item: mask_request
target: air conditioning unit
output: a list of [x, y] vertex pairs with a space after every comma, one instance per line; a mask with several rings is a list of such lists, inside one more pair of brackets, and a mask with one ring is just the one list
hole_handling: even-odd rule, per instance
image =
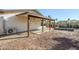
[[6, 30], [6, 34], [12, 34], [16, 33], [16, 29], [14, 28], [10, 28]]

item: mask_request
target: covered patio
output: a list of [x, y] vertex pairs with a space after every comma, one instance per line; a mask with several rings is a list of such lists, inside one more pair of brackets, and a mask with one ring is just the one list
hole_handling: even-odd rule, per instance
[[[37, 18], [41, 19], [41, 23], [40, 26], [42, 23], [42, 32], [44, 32], [44, 28], [45, 30], [44, 25], [44, 21], [47, 20], [49, 21], [49, 27], [50, 25], [51, 21], [54, 21], [54, 25], [55, 24], [55, 20], [48, 17], [42, 16], [31, 14], [28, 13], [30, 12], [26, 12], [22, 13], [15, 16], [26, 16], [27, 18], [27, 35], [29, 38], [30, 34], [30, 26], [31, 16], [33, 18]], [[51, 29], [49, 28], [49, 32]], [[28, 16], [25, 15], [26, 13], [27, 15]]]

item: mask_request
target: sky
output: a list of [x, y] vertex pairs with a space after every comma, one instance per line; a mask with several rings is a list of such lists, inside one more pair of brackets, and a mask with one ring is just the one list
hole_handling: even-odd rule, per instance
[[[59, 20], [67, 20], [68, 18], [73, 19], [79, 19], [79, 15], [78, 17], [79, 13], [79, 0], [0, 0], [0, 9], [39, 9], [40, 12], [46, 16], [50, 15], [52, 18], [57, 18]], [[52, 8], [53, 8], [53, 9], [52, 10]]]
[[53, 18], [56, 19], [57, 18], [59, 20], [67, 20], [69, 17], [71, 20], [74, 19], [79, 20], [79, 9], [39, 9], [40, 12], [45, 16], [46, 16], [50, 15], [52, 19]]

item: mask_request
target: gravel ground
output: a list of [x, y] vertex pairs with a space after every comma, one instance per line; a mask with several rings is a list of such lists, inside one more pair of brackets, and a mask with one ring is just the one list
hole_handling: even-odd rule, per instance
[[[4, 40], [0, 40], [0, 49], [3, 50], [78, 50], [79, 48], [79, 35], [78, 31], [70, 32], [72, 31], [68, 32], [70, 31], [67, 31], [54, 30], [51, 32], [52, 31], [48, 32], [45, 32], [41, 34], [31, 34], [30, 37], [25, 37], [27, 36], [20, 38], [16, 38]], [[21, 33], [20, 35], [22, 35]]]

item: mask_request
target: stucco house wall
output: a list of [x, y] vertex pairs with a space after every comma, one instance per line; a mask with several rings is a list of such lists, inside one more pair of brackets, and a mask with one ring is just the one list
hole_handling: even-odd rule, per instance
[[0, 17], [0, 35], [4, 34], [3, 25], [3, 19], [4, 18]]
[[[4, 32], [7, 33], [9, 29], [12, 29], [16, 31], [14, 32], [20, 32], [27, 31], [27, 14], [17, 16], [15, 15], [23, 13], [23, 11], [25, 12], [29, 12], [29, 14], [35, 15], [42, 16], [38, 11], [34, 10], [22, 10], [24, 11], [20, 10], [22, 11], [19, 10], [15, 11], [17, 10], [11, 11], [12, 10], [8, 11], [5, 10], [3, 11], [4, 13], [0, 15], [3, 16], [5, 21], [5, 32], [4, 30], [3, 21], [2, 23], [3, 19], [0, 20], [0, 34], [3, 34]], [[30, 30], [34, 30], [39, 29], [39, 28], [41, 25], [41, 19], [37, 18], [32, 18], [31, 16], [30, 21], [30, 25], [29, 23], [30, 29]]]
[[[5, 25], [6, 29], [15, 28], [16, 32], [27, 31], [27, 17], [25, 16], [11, 16], [13, 17], [9, 17], [7, 22], [6, 23], [6, 27]], [[30, 30], [33, 30], [38, 29], [39, 26], [40, 28], [41, 24], [41, 19], [31, 18], [30, 21]]]

